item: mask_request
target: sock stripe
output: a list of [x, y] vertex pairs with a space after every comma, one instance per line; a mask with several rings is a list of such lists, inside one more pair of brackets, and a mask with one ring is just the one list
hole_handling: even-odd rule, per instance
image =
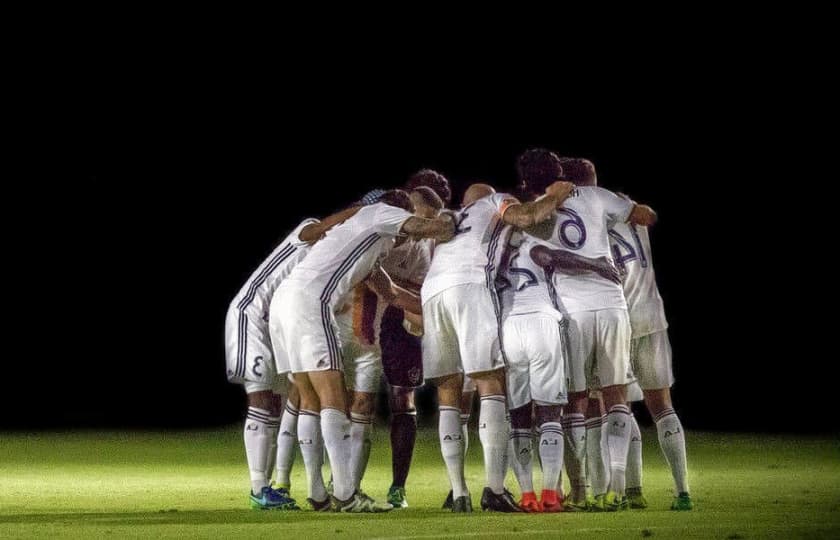
[[401, 415], [417, 416], [417, 411], [415, 410], [411, 410], [413, 411], [405, 411], [393, 412], [391, 417], [395, 417]]
[[373, 424], [373, 417], [369, 415], [364, 415], [355, 413], [351, 413], [351, 417], [350, 418], [351, 422], [361, 424]]
[[615, 405], [609, 410], [608, 414], [617, 414], [615, 413], [630, 415], [630, 411], [629, 408], [623, 405]]
[[657, 415], [653, 419], [658, 422], [659, 421], [667, 416], [676, 414], [673, 408], [666, 408]]
[[298, 416], [299, 414], [299, 409], [290, 404], [286, 404], [285, 411], [294, 416]]
[[450, 410], [459, 412], [460, 415], [460, 408], [448, 406], [439, 406], [439, 411]]
[[485, 401], [485, 400], [501, 402], [505, 404], [506, 400], [504, 395], [489, 395], [487, 396], [482, 396], [479, 401]]
[[300, 409], [299, 412], [300, 415], [307, 416], [320, 417], [320, 414], [316, 412], [308, 410], [302, 409]]

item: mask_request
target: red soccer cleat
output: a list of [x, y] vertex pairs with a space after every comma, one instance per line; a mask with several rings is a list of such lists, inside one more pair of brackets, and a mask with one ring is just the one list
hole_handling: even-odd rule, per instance
[[556, 490], [543, 490], [541, 494], [541, 504], [543, 512], [563, 512], [563, 507], [562, 498], [558, 494]]
[[543, 511], [541, 503], [538, 501], [534, 492], [523, 492], [522, 497], [519, 503], [520, 508], [525, 512], [532, 513], [538, 513]]

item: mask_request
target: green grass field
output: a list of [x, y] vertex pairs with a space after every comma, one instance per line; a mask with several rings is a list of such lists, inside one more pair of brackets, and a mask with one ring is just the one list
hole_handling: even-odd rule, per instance
[[[671, 497], [671, 481], [652, 430], [645, 431], [645, 491], [651, 505], [650, 509], [610, 514], [507, 515], [480, 513], [456, 515], [439, 510], [448, 486], [434, 430], [421, 431], [408, 487], [410, 508], [381, 515], [328, 515], [305, 511], [292, 513], [251, 511], [247, 505], [248, 479], [239, 425], [219, 430], [172, 432], [104, 432], [0, 433], [0, 538], [91, 538], [329, 538], [507, 538], [511, 536], [569, 538], [840, 538], [840, 443], [838, 439], [698, 433], [688, 433], [690, 477], [696, 510], [682, 514], [667, 510]], [[385, 428], [377, 425], [373, 453], [364, 488], [375, 497], [383, 499], [390, 480], [390, 455]], [[474, 432], [469, 445], [468, 479], [477, 509], [483, 480], [480, 446]], [[300, 502], [306, 498], [302, 463], [298, 457], [293, 477], [293, 494]], [[507, 485], [516, 486], [511, 476]]]

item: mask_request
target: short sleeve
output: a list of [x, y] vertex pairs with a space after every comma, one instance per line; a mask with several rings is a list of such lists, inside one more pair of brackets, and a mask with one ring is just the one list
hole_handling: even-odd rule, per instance
[[636, 204], [630, 200], [622, 198], [610, 191], [600, 187], [598, 192], [604, 208], [604, 212], [612, 222], [626, 222]]
[[403, 209], [382, 203], [376, 203], [379, 207], [374, 218], [373, 229], [378, 233], [389, 236], [397, 236], [406, 220], [412, 217], [412, 214]]
[[314, 218], [307, 218], [301, 222], [293, 232], [289, 236], [289, 242], [293, 245], [297, 247], [305, 245], [308, 245], [308, 243], [300, 239], [300, 235], [305, 227], [311, 224], [319, 223], [321, 221]]

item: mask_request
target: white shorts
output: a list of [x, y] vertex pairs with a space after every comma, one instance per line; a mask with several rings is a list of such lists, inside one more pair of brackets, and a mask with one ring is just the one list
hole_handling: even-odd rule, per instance
[[642, 389], [647, 390], [670, 388], [674, 382], [672, 367], [672, 351], [666, 329], [652, 334], [633, 339], [631, 343], [631, 365]]
[[271, 384], [247, 381], [244, 382], [244, 389], [247, 394], [263, 391], [272, 391], [272, 393], [287, 397], [290, 385], [287, 373], [276, 376], [273, 383]]
[[382, 371], [381, 351], [378, 344], [362, 344], [354, 334], [352, 313], [348, 311], [336, 316], [339, 330], [339, 334], [342, 344], [342, 354], [346, 388], [358, 392], [374, 393], [378, 392]]
[[262, 320], [254, 321], [246, 313], [234, 308], [227, 312], [225, 328], [226, 371], [228, 380], [233, 383], [242, 384], [248, 382], [264, 385], [267, 389], [271, 389], [273, 385], [278, 372], [266, 325]]
[[442, 291], [426, 301], [423, 305], [424, 334], [422, 338], [423, 366], [425, 379], [432, 379], [460, 372], [468, 374], [495, 370], [505, 367], [500, 347], [499, 326], [493, 294], [484, 284], [469, 283], [455, 286]]
[[580, 392], [590, 389], [616, 385], [625, 385], [635, 380], [630, 369], [630, 341], [631, 331], [627, 309], [605, 309], [601, 310], [577, 312], [567, 315], [569, 322], [568, 333], [570, 350], [568, 362], [569, 366], [570, 392]]
[[343, 369], [338, 327], [330, 306], [321, 302], [319, 298], [308, 294], [294, 287], [285, 287], [283, 282], [273, 296], [269, 312], [269, 332], [275, 357], [287, 360], [286, 366], [276, 366], [281, 373], [288, 371], [295, 373]]
[[503, 340], [507, 361], [507, 383], [510, 409], [514, 409], [527, 405], [533, 400], [551, 404], [563, 405], [567, 403], [566, 359], [564, 337], [561, 333], [560, 321], [550, 315], [538, 313], [509, 316], [505, 319], [503, 326]]

